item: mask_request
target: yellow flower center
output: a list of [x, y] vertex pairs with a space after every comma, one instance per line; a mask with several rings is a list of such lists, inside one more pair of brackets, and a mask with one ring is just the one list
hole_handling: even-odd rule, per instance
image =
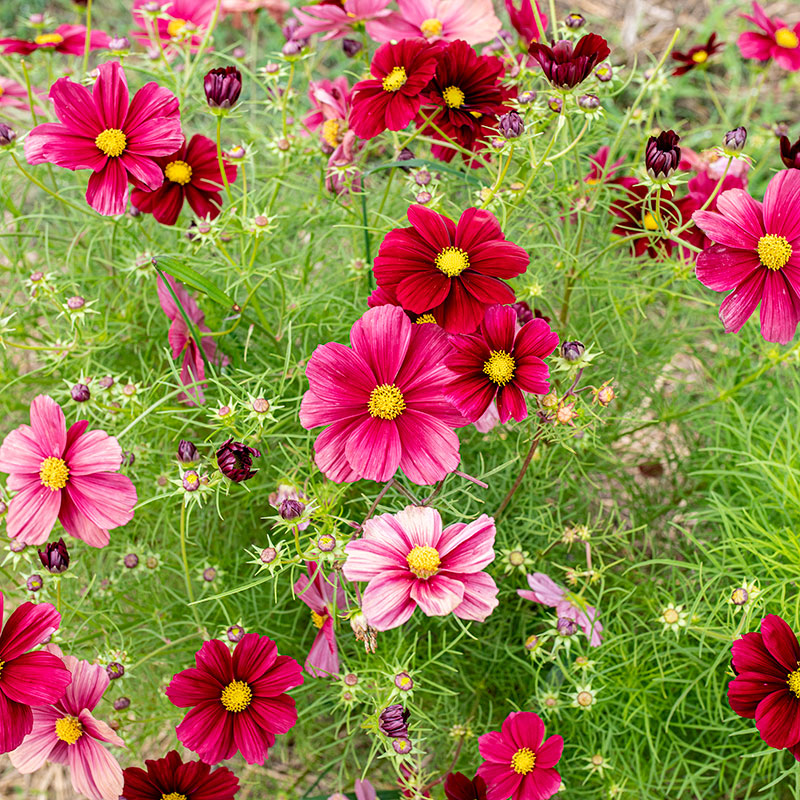
[[252, 698], [252, 692], [248, 684], [242, 681], [234, 680], [223, 689], [220, 697], [222, 704], [227, 711], [234, 712], [240, 712], [246, 709], [250, 705]]
[[582, 707], [587, 707], [591, 706], [594, 700], [593, 696], [590, 692], [586, 691], [582, 691], [578, 693], [576, 698], [578, 705]]
[[5, 663], [4, 661], [0, 661], [0, 677], [2, 674], [3, 667]]
[[733, 602], [738, 605], [742, 605], [747, 602], [748, 596], [746, 589], [741, 587], [734, 590], [731, 597]]
[[587, 178], [584, 182], [588, 185], [595, 185], [599, 183], [601, 181], [597, 178]]
[[372, 390], [368, 404], [368, 411], [371, 416], [387, 420], [393, 420], [405, 411], [406, 407], [403, 395], [399, 388], [393, 384], [381, 384]]
[[493, 383], [503, 386], [513, 378], [515, 370], [515, 360], [508, 352], [500, 350], [498, 351], [493, 350], [488, 361], [484, 362], [483, 371]]
[[186, 795], [176, 792], [172, 792], [168, 794], [162, 794], [161, 800], [187, 800]]
[[425, 38], [430, 38], [441, 34], [443, 27], [442, 22], [436, 18], [429, 18], [422, 21], [420, 25], [421, 30]]
[[652, 213], [648, 212], [644, 215], [643, 222], [643, 227], [647, 230], [651, 231], [655, 231], [659, 229], [658, 223], [655, 217]]
[[110, 128], [112, 129], [106, 129], [97, 135], [95, 142], [96, 146], [106, 155], [110, 157], [118, 157], [123, 153], [127, 145], [127, 140], [125, 135], [122, 130]]
[[794, 693], [796, 697], [800, 698], [800, 668], [790, 673], [787, 677], [787, 682], [790, 691]]
[[691, 57], [693, 62], [700, 64], [705, 62], [708, 58], [708, 54], [705, 50], [701, 50], [694, 53]]
[[311, 609], [311, 617], [312, 621], [316, 628], [321, 629], [326, 621], [327, 615], [321, 615]]
[[417, 317], [415, 321], [416, 324], [437, 324], [435, 317], [430, 313], [426, 313]]
[[395, 66], [390, 73], [383, 78], [382, 85], [384, 91], [395, 92], [401, 89], [403, 85], [407, 82], [407, 75], [403, 66]]
[[55, 457], [48, 457], [42, 462], [39, 473], [41, 484], [48, 487], [53, 491], [63, 489], [67, 482], [69, 475], [69, 469], [66, 463], [63, 459]]
[[46, 34], [41, 34], [35, 37], [34, 42], [39, 45], [59, 44], [64, 40], [63, 35], [56, 33], [48, 33]]
[[775, 41], [781, 48], [793, 49], [797, 48], [800, 43], [797, 35], [791, 30], [785, 27], [778, 29], [775, 33]]
[[330, 146], [335, 148], [340, 143], [340, 121], [337, 119], [329, 119], [324, 122], [322, 128], [322, 134], [323, 138]]
[[430, 546], [416, 546], [407, 554], [407, 562], [410, 569], [417, 577], [426, 580], [437, 573], [441, 562], [439, 554], [437, 550]]
[[517, 773], [521, 775], [525, 775], [531, 772], [534, 768], [536, 760], [536, 756], [530, 748], [524, 747], [514, 753], [511, 760], [511, 768]]
[[190, 165], [184, 161], [176, 160], [167, 164], [165, 168], [165, 175], [168, 180], [184, 185], [191, 181], [192, 173], [192, 169]]
[[663, 613], [663, 618], [666, 623], [670, 624], [674, 624], [679, 621], [679, 612], [675, 609], [666, 609]]
[[458, 276], [465, 270], [469, 268], [470, 264], [468, 254], [463, 250], [452, 246], [444, 249], [435, 258], [435, 266], [446, 275], [451, 278]]
[[177, 18], [172, 20], [168, 23], [167, 30], [168, 35], [172, 38], [178, 37], [183, 31], [186, 26], [187, 20]]
[[65, 742], [69, 745], [73, 745], [83, 734], [81, 723], [75, 718], [71, 716], [66, 716], [57, 720], [55, 724], [55, 732], [58, 739]]
[[463, 105], [465, 98], [465, 94], [459, 87], [453, 86], [448, 86], [443, 90], [442, 95], [447, 106], [451, 108], [459, 108]]
[[793, 253], [791, 245], [785, 237], [772, 234], [767, 234], [759, 239], [757, 246], [757, 252], [762, 265], [771, 270], [778, 270], [786, 265]]

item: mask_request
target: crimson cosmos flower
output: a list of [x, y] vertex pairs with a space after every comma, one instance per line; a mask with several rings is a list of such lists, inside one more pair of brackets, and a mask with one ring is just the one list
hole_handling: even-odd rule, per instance
[[546, 77], [555, 88], [574, 88], [588, 77], [596, 65], [608, 57], [610, 50], [605, 39], [594, 33], [585, 34], [573, 47], [573, 42], [566, 40], [551, 43], [552, 47], [536, 42], [531, 42], [528, 52], [540, 65]]
[[373, 78], [358, 82], [353, 88], [352, 107], [350, 117], [350, 127], [360, 138], [371, 139], [385, 130], [402, 130], [415, 118], [421, 106], [421, 93], [434, 74], [439, 46], [429, 43], [422, 39], [403, 39], [395, 44], [387, 43], [378, 48], [373, 57], [370, 70]]
[[705, 64], [711, 56], [715, 55], [720, 50], [724, 47], [725, 42], [716, 42], [716, 33], [712, 33], [705, 44], [696, 45], [691, 47], [688, 51], [684, 52], [677, 50], [672, 51], [671, 58], [682, 65], [673, 70], [672, 75], [679, 76]]
[[[222, 180], [214, 141], [196, 133], [188, 143], [184, 142], [177, 151], [168, 156], [154, 159], [163, 171], [164, 183], [158, 188], [150, 190], [142, 183], [134, 181], [135, 187], [131, 194], [131, 204], [140, 211], [153, 214], [156, 220], [165, 225], [175, 225], [185, 200], [198, 217], [214, 220], [219, 215], [222, 203], [221, 198]], [[237, 167], [223, 160], [229, 185], [236, 180]]]
[[441, 326], [449, 333], [472, 333], [483, 319], [485, 308], [494, 303], [507, 304], [515, 301], [514, 293], [504, 281], [523, 273], [527, 268], [529, 257], [524, 249], [506, 240], [495, 217], [488, 211], [471, 208], [464, 211], [457, 224], [445, 216], [419, 205], [413, 205], [407, 210], [411, 227], [394, 229], [385, 236], [374, 263], [374, 272], [378, 286], [394, 294], [404, 309], [419, 314], [431, 311]]
[[444, 792], [447, 800], [487, 800], [487, 788], [484, 779], [478, 774], [471, 780], [461, 772], [447, 774], [444, 784]]
[[787, 136], [783, 135], [780, 138], [780, 154], [783, 164], [789, 169], [796, 169], [800, 170], [800, 137], [792, 144]]
[[[522, 38], [526, 46], [532, 41], [538, 40], [540, 35], [533, 6], [532, 0], [521, 0], [519, 10], [515, 6], [515, 0], [505, 0], [505, 6], [512, 25]], [[538, 13], [542, 31], [547, 31], [548, 18], [540, 9], [538, 2], [536, 2], [536, 9]]]
[[235, 482], [241, 482], [251, 479], [258, 470], [252, 470], [252, 459], [260, 457], [261, 453], [257, 449], [229, 439], [217, 450], [216, 456], [219, 469], [226, 477]]
[[[0, 53], [7, 55], [13, 54], [28, 55], [36, 50], [47, 50], [69, 55], [83, 55], [86, 44], [86, 27], [82, 25], [74, 25], [64, 24], [59, 26], [52, 32], [39, 34], [31, 41], [22, 39], [10, 38], [0, 39]], [[106, 49], [110, 40], [108, 34], [99, 30], [92, 30], [89, 37], [89, 50]]]

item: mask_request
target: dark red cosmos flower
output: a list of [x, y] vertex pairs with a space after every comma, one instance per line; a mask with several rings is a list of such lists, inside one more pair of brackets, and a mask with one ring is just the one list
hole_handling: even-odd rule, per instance
[[800, 761], [800, 645], [795, 635], [785, 620], [771, 613], [762, 620], [760, 632], [747, 633], [732, 644], [732, 659], [736, 677], [728, 686], [728, 700], [734, 712], [743, 718], [755, 719], [758, 732], [767, 745], [780, 749], [787, 748]]
[[416, 314], [431, 313], [448, 333], [472, 333], [483, 319], [485, 307], [497, 303], [504, 304], [514, 302], [515, 294], [503, 281], [524, 273], [530, 258], [524, 249], [506, 240], [495, 217], [489, 211], [470, 208], [464, 211], [457, 224], [447, 217], [419, 205], [412, 205], [407, 212], [411, 227], [395, 229], [386, 234], [374, 263], [374, 272], [378, 286], [395, 295], [403, 308]]
[[673, 76], [678, 76], [686, 73], [706, 63], [708, 59], [724, 47], [725, 42], [716, 42], [716, 33], [712, 33], [706, 43], [694, 46], [684, 53], [678, 50], [671, 51], [671, 58], [681, 63], [672, 73]]
[[395, 44], [387, 43], [378, 48], [373, 57], [370, 70], [373, 78], [359, 82], [354, 86], [350, 122], [351, 129], [362, 139], [371, 139], [385, 130], [402, 130], [413, 120], [420, 108], [422, 100], [421, 93], [434, 74], [439, 46], [420, 39], [403, 39]]
[[[533, 6], [532, 0], [521, 0], [520, 8], [516, 9], [514, 0], [505, 0], [505, 6], [512, 25], [526, 43], [539, 39], [540, 34]], [[536, 9], [538, 13], [542, 31], [547, 30], [548, 18], [541, 10], [536, 1]]]
[[[390, 305], [402, 307], [393, 289], [389, 289], [381, 287], [377, 287], [372, 292], [368, 298], [367, 303], [368, 307], [372, 308], [386, 305]], [[411, 321], [420, 324], [429, 323], [438, 324], [438, 321], [430, 309], [420, 314], [417, 314], [404, 309], [404, 311]]]
[[517, 330], [517, 313], [513, 307], [495, 305], [488, 308], [478, 334], [451, 337], [452, 352], [444, 361], [452, 377], [445, 391], [446, 396], [469, 422], [477, 421], [495, 400], [501, 424], [507, 422], [510, 417], [522, 422], [528, 415], [524, 393], [546, 394], [549, 390], [549, 369], [543, 359], [551, 354], [558, 344], [559, 338], [542, 319], [533, 319]]
[[223, 474], [234, 482], [241, 482], [251, 479], [259, 470], [252, 470], [252, 459], [260, 457], [261, 453], [257, 449], [229, 439], [222, 444], [216, 453], [218, 467]]
[[610, 50], [605, 39], [597, 34], [590, 33], [585, 35], [573, 46], [573, 42], [566, 40], [552, 42], [550, 46], [536, 42], [531, 42], [528, 52], [540, 65], [546, 77], [555, 88], [574, 88], [590, 75], [595, 66], [608, 57]]
[[[717, 210], [717, 199], [726, 191], [733, 189], [745, 189], [747, 184], [746, 178], [736, 174], [730, 174], [726, 175], [718, 192], [717, 190], [718, 178], [704, 170], [696, 174], [687, 184], [690, 201], [683, 201], [682, 208], [687, 216], [694, 212], [688, 207], [691, 202], [694, 211], [704, 207], [706, 211], [713, 212]], [[681, 236], [690, 243], [704, 250], [712, 244], [701, 228], [694, 224]], [[706, 204], [710, 197], [710, 203]]]
[[[155, 191], [149, 191], [137, 180], [131, 195], [131, 203], [140, 211], [153, 214], [156, 220], [165, 225], [175, 225], [185, 200], [199, 217], [213, 219], [219, 215], [221, 208], [221, 190], [223, 185], [218, 161], [215, 142], [207, 137], [195, 134], [188, 143], [184, 141], [179, 150], [170, 156], [154, 159], [163, 170], [165, 182]], [[230, 184], [236, 180], [237, 167], [224, 160], [226, 176]]]
[[793, 145], [785, 134], [780, 137], [780, 153], [783, 164], [790, 169], [800, 169], [800, 137]]
[[459, 772], [447, 774], [444, 784], [444, 790], [447, 800], [486, 800], [487, 796], [486, 784], [483, 778], [477, 775], [471, 781], [467, 776]]
[[601, 182], [607, 184], [619, 183], [621, 179], [616, 177], [615, 174], [620, 166], [624, 163], [624, 157], [620, 158], [612, 164], [608, 166], [608, 157], [611, 150], [607, 144], [599, 148], [597, 152], [589, 157], [591, 165], [590, 172], [584, 177], [584, 182], [590, 185], [595, 185]]
[[209, 765], [200, 761], [183, 762], [177, 751], [172, 750], [162, 759], [145, 761], [146, 770], [135, 767], [126, 768], [123, 772], [125, 781], [121, 800], [179, 800], [233, 800], [239, 788], [239, 782], [235, 775], [225, 767], [219, 767], [213, 770]]
[[678, 145], [680, 138], [673, 130], [662, 131], [658, 136], [649, 137], [645, 152], [645, 164], [648, 175], [655, 180], [667, 180], [677, 168], [681, 160], [681, 149]]

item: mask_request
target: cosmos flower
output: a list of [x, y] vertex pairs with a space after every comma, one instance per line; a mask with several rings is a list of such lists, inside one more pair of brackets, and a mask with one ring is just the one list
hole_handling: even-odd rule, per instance
[[458, 618], [483, 622], [497, 606], [497, 588], [492, 578], [482, 570], [494, 560], [495, 527], [493, 518], [483, 515], [469, 523], [455, 523], [443, 529], [440, 512], [428, 507], [410, 506], [396, 514], [384, 514], [370, 519], [364, 524], [362, 537], [349, 542], [345, 549], [347, 556], [343, 572], [350, 581], [367, 581], [368, 585], [363, 594], [363, 611], [369, 624], [377, 630], [386, 630], [400, 626], [408, 620], [417, 606], [428, 616], [444, 616], [453, 612]]
[[120, 765], [104, 744], [121, 747], [125, 744], [106, 723], [94, 717], [92, 713], [100, 701], [110, 681], [105, 668], [99, 664], [93, 664], [62, 653], [56, 645], [45, 645], [44, 652], [59, 658], [71, 675], [71, 682], [60, 700], [33, 708], [33, 728], [22, 744], [9, 755], [14, 767], [23, 774], [35, 772], [47, 762], [69, 764], [73, 790], [93, 800], [117, 800], [123, 789], [123, 775]]
[[795, 169], [800, 170], [800, 137], [792, 144], [786, 135], [782, 135], [779, 140], [780, 154], [782, 162], [787, 169]]
[[555, 735], [544, 740], [545, 726], [539, 716], [532, 712], [513, 712], [506, 717], [500, 731], [492, 731], [479, 737], [478, 741], [480, 754], [485, 760], [478, 768], [477, 773], [485, 782], [487, 789], [487, 800], [545, 800], [557, 792], [561, 783], [560, 775], [554, 768], [561, 756], [564, 742], [561, 736]]
[[319, 131], [320, 138], [328, 153], [332, 152], [342, 141], [348, 121], [352, 99], [352, 93], [346, 76], [340, 76], [333, 80], [323, 79], [319, 81], [313, 81], [309, 83], [308, 95], [314, 110], [304, 118], [303, 125], [310, 131]]
[[149, 46], [155, 43], [160, 43], [162, 47], [166, 47], [175, 40], [186, 36], [192, 51], [199, 49], [205, 32], [211, 24], [218, 0], [169, 0], [166, 14], [152, 22], [144, 12], [145, 8], [150, 4], [150, 0], [134, 0], [132, 12], [134, 20], [139, 27], [133, 31], [133, 35], [143, 46]]
[[437, 322], [449, 333], [472, 333], [482, 321], [486, 307], [494, 303], [505, 304], [515, 301], [514, 293], [504, 281], [525, 272], [530, 259], [524, 249], [506, 240], [495, 217], [489, 211], [470, 208], [464, 211], [457, 224], [443, 215], [419, 205], [413, 205], [407, 210], [410, 227], [394, 229], [385, 236], [374, 263], [374, 272], [378, 286], [397, 297], [403, 308], [417, 314], [432, 312]]
[[235, 482], [242, 482], [251, 479], [259, 470], [252, 470], [252, 459], [261, 457], [260, 451], [255, 448], [247, 446], [242, 443], [228, 439], [221, 445], [216, 454], [217, 463], [220, 470], [226, 477]]
[[233, 800], [239, 788], [238, 779], [228, 768], [220, 766], [215, 769], [200, 760], [183, 762], [177, 751], [172, 750], [163, 758], [145, 761], [145, 769], [130, 767], [124, 770], [124, 787], [122, 793], [125, 800], [214, 800]]
[[[372, 60], [370, 70], [373, 77], [354, 85], [350, 122], [351, 128], [360, 138], [371, 139], [385, 130], [402, 130], [412, 121], [419, 111], [422, 103], [421, 93], [434, 74], [438, 49], [421, 39], [404, 39], [394, 44], [388, 42], [377, 49]], [[327, 8], [332, 6], [318, 6], [318, 8]]]
[[548, 576], [542, 573], [527, 574], [527, 580], [531, 590], [517, 590], [517, 594], [523, 598], [555, 609], [558, 617], [571, 619], [575, 621], [589, 640], [591, 646], [596, 647], [602, 643], [602, 635], [603, 627], [597, 619], [597, 610], [593, 607], [588, 605], [581, 597], [570, 592], [557, 584]]
[[31, 648], [43, 643], [58, 629], [62, 617], [50, 603], [23, 603], [14, 610], [3, 625], [4, 594], [0, 591], [0, 662], [3, 666], [0, 684], [0, 753], [6, 753], [18, 747], [32, 730], [34, 718], [31, 707], [51, 704], [60, 700], [71, 680], [70, 672], [58, 656], [45, 651], [29, 652]]
[[269, 748], [275, 745], [275, 735], [287, 733], [296, 723], [297, 717], [294, 699], [285, 692], [304, 683], [299, 664], [290, 657], [278, 655], [275, 643], [267, 637], [247, 632], [236, 645], [232, 655], [226, 644], [217, 639], [206, 641], [195, 655], [196, 666], [175, 674], [166, 690], [167, 697], [179, 708], [191, 708], [176, 729], [177, 737], [186, 747], [199, 755], [202, 761], [212, 764], [230, 758], [240, 751], [248, 764], [262, 764], [267, 760]]
[[63, 412], [58, 404], [48, 396], [38, 395], [32, 402], [30, 408], [31, 425], [22, 425], [8, 434], [0, 447], [0, 471], [10, 474], [6, 485], [15, 495], [10, 501], [7, 520], [7, 534], [26, 544], [43, 544], [58, 518], [67, 532], [94, 547], [105, 547], [109, 541], [109, 529], [124, 525], [132, 519], [137, 499], [136, 491], [129, 478], [118, 473], [122, 460], [122, 452], [117, 440], [100, 430], [85, 431], [89, 423], [85, 420], [76, 421], [67, 431]]
[[492, 305], [488, 308], [478, 333], [470, 336], [454, 335], [451, 339], [453, 351], [444, 361], [453, 376], [445, 394], [468, 421], [477, 422], [496, 400], [500, 423], [505, 423], [512, 417], [520, 422], [529, 415], [524, 395], [527, 392], [543, 395], [549, 391], [549, 370], [543, 359], [551, 354], [558, 344], [558, 337], [542, 319], [533, 319], [517, 330], [517, 313], [509, 306]]
[[453, 428], [465, 422], [443, 395], [447, 372], [442, 362], [449, 349], [447, 338], [438, 327], [431, 325], [413, 325], [399, 307], [386, 305], [368, 310], [352, 327], [349, 347], [336, 343], [323, 344], [316, 349], [305, 370], [311, 386], [302, 399], [300, 422], [307, 429], [327, 425], [315, 442], [316, 465], [329, 479], [338, 483], [364, 478], [377, 481], [388, 481], [399, 468], [412, 482], [431, 485], [456, 469], [459, 462], [459, 442]]
[[737, 43], [744, 58], [754, 59], [762, 62], [772, 59], [782, 68], [793, 72], [800, 71], [800, 21], [791, 30], [785, 21], [778, 17], [770, 18], [759, 3], [753, 1], [753, 15], [741, 14], [741, 16], [757, 26], [761, 31], [747, 31], [740, 34]]
[[552, 43], [552, 47], [533, 41], [529, 47], [529, 53], [539, 64], [549, 82], [556, 88], [573, 88], [585, 80], [596, 66], [609, 56], [610, 50], [605, 39], [593, 33], [585, 34], [575, 45], [567, 39]]
[[625, 157], [621, 157], [612, 164], [608, 166], [608, 157], [610, 152], [610, 148], [607, 144], [599, 148], [597, 152], [589, 157], [591, 167], [588, 173], [584, 178], [585, 183], [591, 185], [595, 185], [599, 183], [611, 184], [618, 183], [620, 179], [616, 175], [618, 168], [624, 163]]
[[765, 192], [763, 203], [755, 200], [745, 190], [733, 189], [717, 196], [717, 212], [697, 211], [692, 215], [695, 222], [714, 244], [698, 256], [696, 274], [701, 283], [715, 291], [732, 291], [721, 304], [719, 315], [727, 332], [738, 332], [761, 303], [760, 320], [762, 334], [766, 340], [787, 344], [794, 335], [800, 316], [800, 218], [794, 211], [800, 204], [800, 170], [784, 170], [773, 176]]
[[671, 58], [681, 64], [672, 71], [672, 76], [680, 76], [696, 68], [707, 64], [709, 58], [713, 56], [725, 46], [725, 42], [716, 42], [716, 33], [712, 33], [705, 44], [695, 45], [685, 52], [677, 50], [672, 51]]
[[[198, 217], [215, 220], [221, 210], [221, 192], [223, 184], [218, 161], [215, 141], [196, 133], [188, 143], [184, 142], [177, 151], [168, 156], [154, 159], [163, 171], [164, 183], [153, 191], [134, 179], [135, 188], [131, 192], [131, 204], [140, 211], [152, 214], [157, 221], [165, 225], [175, 225], [185, 200]], [[237, 167], [223, 160], [229, 185], [236, 180]]]
[[348, 196], [351, 192], [357, 193], [362, 190], [361, 170], [356, 162], [359, 147], [355, 132], [349, 129], [344, 135], [342, 141], [338, 144], [329, 157], [326, 173], [325, 182], [326, 190], [340, 196]]
[[[62, 24], [53, 31], [39, 34], [32, 40], [9, 38], [0, 39], [0, 53], [7, 55], [15, 54], [28, 55], [37, 50], [45, 50], [70, 55], [83, 55], [85, 50], [87, 28], [82, 25], [76, 25]], [[110, 40], [108, 34], [100, 30], [93, 29], [89, 36], [89, 50], [106, 49]]]
[[[526, 48], [532, 41], [536, 41], [540, 38], [540, 34], [535, 15], [532, 0], [521, 0], [519, 10], [515, 5], [515, 0], [505, 0], [506, 9], [512, 25], [520, 36]], [[541, 24], [542, 32], [547, 30], [548, 18], [541, 10], [538, 3], [534, 0]]]
[[[28, 90], [24, 85], [4, 76], [0, 76], [0, 106], [25, 111], [29, 110]], [[33, 87], [32, 92], [34, 96], [34, 111], [38, 114], [42, 114], [46, 113], [42, 106], [38, 104], [37, 100], [41, 100], [45, 93], [41, 90]]]
[[460, 772], [456, 772], [447, 774], [444, 784], [444, 791], [446, 800], [487, 800], [487, 789], [485, 781], [480, 775], [476, 775], [472, 780]]
[[128, 196], [128, 179], [134, 179], [151, 190], [160, 187], [164, 180], [163, 171], [155, 159], [175, 152], [183, 142], [177, 98], [166, 89], [153, 82], [145, 84], [130, 101], [125, 74], [119, 62], [107, 62], [99, 66], [99, 75], [92, 91], [66, 77], [60, 78], [51, 86], [49, 95], [60, 122], [42, 124], [35, 127], [26, 138], [24, 147], [27, 160], [32, 164], [48, 162], [71, 170], [92, 169], [86, 194], [87, 203], [104, 216], [124, 213]]
[[293, 12], [302, 25], [294, 32], [294, 39], [304, 39], [316, 34], [324, 34], [323, 41], [345, 37], [351, 35], [356, 25], [365, 22], [368, 35], [372, 36], [374, 20], [383, 20], [392, 13], [387, 7], [390, 0], [344, 0], [344, 2], [325, 2], [314, 5], [303, 6]]

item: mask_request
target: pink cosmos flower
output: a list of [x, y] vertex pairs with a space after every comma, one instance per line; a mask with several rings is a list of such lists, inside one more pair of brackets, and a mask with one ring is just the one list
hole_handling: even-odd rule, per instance
[[332, 3], [323, 3], [301, 7], [293, 10], [301, 25], [294, 33], [294, 39], [303, 39], [319, 33], [326, 34], [322, 37], [323, 41], [344, 37], [352, 34], [355, 26], [360, 22], [365, 22], [367, 33], [374, 39], [372, 32], [374, 21], [387, 17], [392, 13], [387, 7], [391, 0], [344, 0], [344, 4]]
[[[377, 800], [377, 796], [376, 791], [369, 780], [364, 780], [356, 779], [354, 786], [356, 800]], [[328, 797], [328, 800], [349, 800], [348, 796], [338, 793]]]
[[679, 165], [679, 170], [689, 170], [699, 173], [705, 172], [715, 181], [720, 179], [725, 174], [739, 178], [746, 186], [747, 180], [747, 175], [751, 166], [751, 162], [747, 158], [737, 157], [731, 159], [727, 156], [711, 150], [698, 153], [690, 148], [681, 146], [681, 158]]
[[136, 491], [129, 478], [118, 473], [122, 459], [122, 452], [117, 439], [100, 430], [86, 432], [87, 420], [76, 421], [67, 431], [62, 408], [48, 396], [39, 395], [31, 402], [30, 413], [31, 426], [23, 425], [8, 434], [0, 447], [0, 471], [10, 474], [6, 485], [15, 495], [10, 501], [7, 522], [7, 534], [25, 544], [39, 545], [45, 541], [58, 518], [67, 532], [94, 547], [105, 547], [109, 541], [109, 529], [127, 524], [133, 517], [137, 498]]
[[554, 768], [561, 757], [564, 745], [562, 736], [556, 735], [544, 740], [545, 726], [539, 716], [532, 712], [513, 712], [506, 717], [500, 731], [492, 731], [479, 737], [478, 741], [480, 754], [485, 760], [478, 768], [477, 773], [486, 783], [488, 800], [546, 800], [557, 792], [561, 783], [561, 776]]
[[166, 690], [167, 697], [179, 708], [191, 708], [176, 729], [178, 739], [205, 762], [211, 764], [230, 758], [240, 751], [248, 764], [262, 764], [267, 760], [269, 748], [275, 745], [275, 734], [286, 734], [296, 724], [297, 716], [294, 699], [284, 692], [304, 682], [299, 664], [288, 656], [279, 656], [274, 642], [265, 636], [248, 632], [236, 645], [232, 655], [227, 646], [218, 639], [205, 642], [195, 656], [196, 666], [175, 674]]
[[173, 154], [183, 143], [177, 98], [166, 89], [151, 81], [139, 89], [130, 102], [125, 74], [119, 62], [107, 62], [99, 66], [99, 75], [92, 91], [66, 77], [58, 79], [51, 87], [49, 95], [60, 122], [37, 125], [26, 138], [24, 147], [27, 160], [32, 164], [49, 162], [71, 170], [91, 169], [86, 196], [89, 205], [103, 215], [123, 214], [127, 202], [129, 177], [135, 178], [151, 190], [162, 186], [165, 174], [154, 158]]
[[325, 182], [326, 190], [340, 196], [345, 196], [352, 192], [359, 193], [362, 189], [362, 171], [356, 163], [359, 146], [356, 135], [353, 131], [347, 131], [344, 135], [342, 142], [333, 150], [328, 161]]
[[385, 514], [369, 519], [364, 525], [362, 537], [347, 543], [344, 573], [350, 581], [367, 581], [368, 585], [363, 595], [363, 612], [369, 624], [377, 630], [386, 630], [400, 626], [408, 620], [418, 605], [427, 616], [444, 616], [451, 613], [462, 619], [484, 622], [498, 604], [496, 597], [498, 590], [493, 579], [482, 570], [494, 560], [495, 523], [485, 514], [470, 523], [454, 523], [443, 530], [440, 513], [432, 508], [410, 506], [396, 514]]
[[43, 643], [58, 629], [61, 618], [55, 607], [47, 603], [35, 604], [28, 602], [16, 607], [3, 626], [4, 595], [0, 591], [0, 663], [2, 667], [2, 679], [0, 683], [0, 753], [6, 753], [18, 747], [32, 730], [34, 717], [30, 707], [54, 703], [60, 700], [71, 680], [69, 671], [58, 657], [48, 652], [28, 652], [31, 648]]
[[95, 718], [92, 713], [111, 681], [103, 665], [90, 663], [62, 653], [56, 645], [47, 645], [44, 650], [60, 659], [73, 678], [59, 702], [33, 708], [33, 730], [21, 745], [9, 754], [13, 766], [23, 774], [31, 773], [41, 768], [47, 761], [69, 765], [73, 790], [93, 800], [118, 800], [124, 785], [122, 770], [117, 760], [101, 743], [122, 747], [124, 743], [106, 723]]
[[502, 25], [493, 8], [492, 0], [398, 0], [399, 11], [373, 23], [370, 33], [374, 40], [380, 42], [420, 37], [432, 41], [451, 41], [462, 39], [473, 45], [494, 39]]
[[[216, 343], [214, 337], [201, 335], [211, 331], [204, 323], [204, 315], [193, 298], [182, 285], [178, 284], [171, 276], [167, 275], [168, 288], [160, 276], [157, 281], [159, 300], [163, 311], [171, 321], [168, 337], [174, 360], [183, 355], [180, 379], [188, 392], [180, 397], [191, 405], [201, 404], [205, 401], [202, 388], [205, 377], [205, 360], [212, 364], [227, 365], [229, 361], [226, 356], [217, 353]], [[187, 325], [184, 315], [190, 320], [200, 333], [201, 352]]]
[[290, 8], [289, 0], [222, 0], [221, 11], [222, 16], [234, 15], [234, 27], [241, 27], [241, 14], [247, 13], [253, 18], [255, 12], [261, 9], [266, 10], [268, 14], [277, 24], [282, 25]]
[[303, 125], [311, 131], [320, 131], [320, 137], [324, 148], [330, 153], [341, 143], [345, 132], [351, 104], [351, 90], [346, 76], [340, 76], [332, 81], [327, 79], [309, 82], [308, 95], [314, 110], [304, 118]]
[[[0, 53], [6, 55], [15, 54], [26, 55], [40, 49], [71, 55], [84, 55], [86, 40], [86, 27], [82, 25], [61, 24], [52, 32], [39, 34], [31, 41], [22, 39], [10, 38], [0, 39]], [[101, 30], [91, 30], [89, 50], [106, 49], [110, 40], [109, 35]]]
[[441, 361], [450, 349], [446, 336], [436, 325], [414, 325], [399, 307], [386, 305], [368, 310], [352, 327], [350, 336], [351, 348], [334, 342], [319, 346], [310, 359], [306, 371], [310, 386], [303, 399], [300, 412], [300, 423], [307, 429], [328, 425], [315, 442], [316, 465], [329, 479], [338, 483], [366, 479], [387, 482], [399, 468], [412, 482], [430, 485], [456, 469], [459, 462], [459, 440], [453, 428], [465, 422], [443, 395], [447, 371]]
[[780, 67], [793, 72], [800, 71], [800, 21], [791, 30], [785, 21], [778, 17], [770, 18], [759, 3], [753, 1], [753, 15], [741, 14], [742, 17], [755, 24], [761, 31], [747, 31], [740, 34], [737, 42], [743, 57], [763, 61], [774, 60]]
[[607, 144], [599, 148], [597, 152], [589, 157], [591, 165], [589, 172], [584, 178], [584, 182], [590, 185], [595, 185], [601, 182], [608, 184], [618, 183], [621, 179], [616, 176], [618, 169], [624, 162], [624, 157], [620, 158], [611, 165], [608, 164], [608, 157], [611, 150]]
[[800, 204], [800, 171], [784, 170], [773, 176], [766, 190], [763, 205], [742, 189], [732, 189], [717, 196], [717, 212], [696, 211], [692, 218], [714, 244], [697, 257], [696, 275], [702, 284], [715, 291], [732, 291], [721, 304], [719, 315], [727, 332], [738, 332], [761, 302], [760, 318], [762, 335], [768, 341], [785, 344], [793, 338], [800, 315], [800, 216], [795, 212]]
[[139, 27], [133, 31], [133, 36], [144, 45], [150, 45], [159, 40], [163, 48], [173, 40], [187, 36], [190, 32], [195, 31], [188, 39], [191, 49], [196, 50], [200, 47], [206, 29], [210, 26], [218, 0], [168, 0], [165, 18], [151, 22], [143, 12], [143, 8], [149, 4], [150, 0], [134, 0], [132, 12], [134, 20]]
[[318, 630], [304, 665], [305, 671], [314, 677], [328, 677], [339, 672], [338, 650], [335, 633], [333, 614], [347, 609], [347, 600], [336, 571], [326, 577], [317, 563], [308, 561], [307, 568], [308, 575], [302, 575], [294, 585], [294, 591], [298, 598], [310, 608], [313, 623]]
[[[0, 106], [26, 111], [29, 110], [28, 92], [25, 86], [7, 77], [0, 76]], [[41, 90], [34, 87], [32, 91], [35, 98], [41, 99], [44, 94]], [[36, 102], [33, 108], [37, 114], [46, 114], [45, 110]]]
[[602, 643], [602, 635], [603, 627], [597, 619], [597, 609], [586, 604], [581, 597], [570, 592], [560, 586], [545, 574], [539, 573], [527, 575], [527, 580], [531, 590], [517, 590], [517, 594], [521, 597], [546, 606], [555, 608], [558, 617], [566, 617], [575, 621], [589, 640], [591, 646], [596, 647]]

